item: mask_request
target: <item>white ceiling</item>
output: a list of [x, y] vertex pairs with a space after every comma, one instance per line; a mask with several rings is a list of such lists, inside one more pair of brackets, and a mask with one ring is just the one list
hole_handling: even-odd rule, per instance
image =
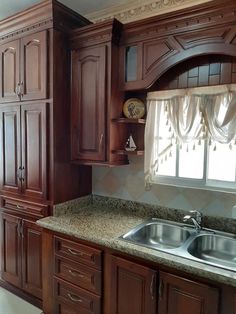
[[[129, 2], [129, 0], [59, 0], [60, 2], [74, 10], [83, 15], [90, 13], [110, 7], [114, 5], [124, 4]], [[0, 20], [5, 18], [18, 12], [25, 9], [26, 8], [37, 3], [42, 2], [39, 0], [0, 0]]]

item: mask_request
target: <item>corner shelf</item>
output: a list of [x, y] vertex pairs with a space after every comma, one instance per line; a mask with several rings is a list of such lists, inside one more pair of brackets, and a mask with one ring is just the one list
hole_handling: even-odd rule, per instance
[[142, 150], [131, 151], [121, 150], [113, 150], [112, 152], [113, 154], [122, 155], [133, 155], [140, 156], [144, 155], [144, 151]]

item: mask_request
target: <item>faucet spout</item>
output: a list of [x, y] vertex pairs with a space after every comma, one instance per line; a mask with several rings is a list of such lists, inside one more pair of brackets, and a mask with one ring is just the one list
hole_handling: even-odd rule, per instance
[[191, 215], [187, 215], [183, 217], [183, 221], [186, 222], [190, 220], [194, 225], [197, 232], [201, 232], [200, 231], [202, 228], [201, 224], [202, 220], [202, 214], [198, 211], [190, 211]]

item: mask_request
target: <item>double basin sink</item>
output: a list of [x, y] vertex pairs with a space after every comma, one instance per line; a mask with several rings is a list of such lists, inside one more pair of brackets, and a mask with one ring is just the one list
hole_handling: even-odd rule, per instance
[[235, 235], [208, 229], [202, 229], [199, 231], [189, 225], [158, 219], [152, 219], [139, 225], [124, 235], [120, 237], [121, 239], [132, 243], [175, 255], [193, 260], [233, 271], [236, 271], [236, 239]]

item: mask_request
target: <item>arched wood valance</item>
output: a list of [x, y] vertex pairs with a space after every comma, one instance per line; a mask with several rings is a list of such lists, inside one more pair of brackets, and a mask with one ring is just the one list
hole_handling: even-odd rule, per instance
[[[125, 55], [127, 47], [137, 47], [137, 79], [132, 81], [123, 82], [123, 86], [125, 90], [131, 90], [146, 89], [151, 86], [167, 71], [178, 64], [195, 57], [206, 55], [224, 55], [236, 57], [236, 2], [232, 0], [227, 0], [223, 2], [216, 0], [203, 5], [167, 14], [138, 22], [131, 23], [124, 26], [123, 34], [121, 40], [121, 59], [125, 60]], [[124, 79], [125, 73], [121, 70], [121, 75]]]

